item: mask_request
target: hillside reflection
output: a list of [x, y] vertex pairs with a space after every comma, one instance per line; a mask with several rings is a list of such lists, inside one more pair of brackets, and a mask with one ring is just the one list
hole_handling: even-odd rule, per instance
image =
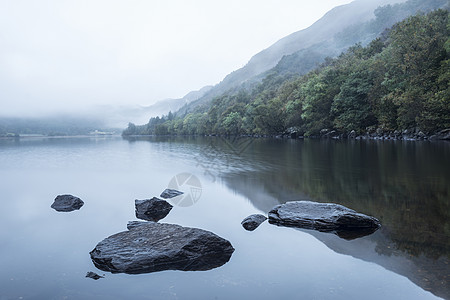
[[221, 180], [227, 187], [249, 199], [256, 208], [266, 213], [276, 205], [291, 200], [307, 200], [338, 203], [362, 213], [375, 217], [381, 221], [383, 227], [373, 234], [356, 240], [346, 241], [334, 235], [310, 230], [302, 230], [314, 236], [334, 251], [372, 262], [406, 277], [422, 288], [446, 299], [450, 299], [450, 169], [448, 165], [450, 158], [450, 142], [366, 141], [247, 139], [228, 140], [217, 137], [202, 138], [198, 137], [141, 137], [137, 139], [157, 143], [185, 144], [188, 151], [182, 151], [186, 159], [196, 161], [198, 168], [214, 180]]
[[383, 226], [378, 232], [359, 241], [346, 242], [334, 236], [312, 231], [307, 231], [337, 252], [350, 255], [373, 262], [407, 277], [421, 287], [445, 298], [450, 298], [449, 274], [450, 270], [450, 171], [446, 162], [450, 161], [450, 143], [347, 141], [308, 140], [303, 141], [255, 140], [246, 152], [242, 154], [253, 166], [264, 165], [271, 167], [237, 172], [229, 171], [222, 176], [225, 184], [231, 189], [247, 197], [259, 209], [267, 213], [274, 205], [291, 200], [304, 199], [322, 202], [331, 202], [338, 203], [363, 213], [374, 216], [380, 220]]

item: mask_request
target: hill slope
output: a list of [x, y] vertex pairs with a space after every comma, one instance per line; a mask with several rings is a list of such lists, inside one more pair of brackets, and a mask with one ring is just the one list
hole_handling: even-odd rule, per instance
[[[307, 61], [308, 67], [302, 66], [304, 74], [313, 68], [327, 56], [334, 56], [360, 40], [341, 41], [333, 41], [337, 34], [348, 28], [358, 28], [363, 24], [374, 18], [374, 12], [377, 7], [384, 5], [404, 2], [405, 0], [357, 0], [348, 4], [336, 7], [331, 10], [309, 27], [291, 34], [281, 39], [271, 46], [254, 55], [245, 66], [227, 75], [224, 80], [215, 86], [199, 100], [193, 103], [192, 107], [211, 101], [213, 98], [231, 90], [238, 90], [242, 84], [251, 84], [259, 81], [264, 77], [262, 74], [274, 67], [284, 56], [308, 49], [308, 53], [318, 51], [323, 54], [318, 57]], [[321, 44], [330, 42], [331, 40], [333, 44], [321, 50]], [[397, 19], [393, 22], [389, 22], [384, 28], [390, 27], [392, 24], [402, 19]]]
[[303, 75], [316, 67], [328, 57], [334, 57], [356, 43], [366, 44], [381, 34], [385, 30], [408, 16], [413, 15], [420, 11], [426, 13], [432, 10], [444, 7], [449, 4], [447, 0], [384, 0], [355, 0], [349, 4], [336, 7], [327, 13], [322, 18], [306, 29], [296, 32], [280, 40], [268, 48], [255, 55], [244, 67], [231, 73], [223, 80], [202, 97], [180, 110], [179, 115], [194, 111], [199, 106], [208, 106], [212, 99], [224, 93], [233, 94], [244, 88], [250, 90], [270, 73]]
[[[335, 59], [329, 59], [319, 68], [303, 76], [295, 76], [273, 72], [266, 76], [261, 83], [250, 91], [242, 89], [237, 93], [225, 93], [211, 102], [198, 107], [191, 113], [170, 118], [153, 119], [146, 125], [126, 129], [123, 134], [215, 134], [232, 135], [247, 134], [252, 135], [271, 134], [280, 134], [293, 127], [298, 134], [317, 135], [325, 129], [334, 130], [343, 134], [368, 134], [376, 129], [396, 137], [401, 136], [400, 132], [413, 130], [418, 134], [422, 130], [422, 136], [450, 127], [450, 73], [450, 47], [448, 10], [438, 10], [426, 15], [417, 15], [402, 21], [366, 46], [355, 45]], [[410, 0], [407, 4], [421, 1]]]

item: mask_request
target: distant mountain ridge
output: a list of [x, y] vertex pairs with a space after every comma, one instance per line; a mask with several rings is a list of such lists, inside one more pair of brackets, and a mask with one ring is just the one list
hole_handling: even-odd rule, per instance
[[154, 114], [148, 117], [159, 116], [166, 113], [170, 112], [174, 112], [178, 110], [185, 105], [190, 103], [202, 97], [209, 91], [214, 87], [212, 86], [206, 86], [197, 91], [192, 91], [185, 95], [184, 97], [176, 99], [167, 99], [161, 100], [149, 106], [143, 107], [144, 110]]
[[345, 5], [338, 6], [326, 13], [323, 17], [307, 28], [293, 33], [281, 39], [268, 48], [263, 50], [252, 57], [248, 63], [242, 68], [229, 74], [221, 83], [225, 85], [233, 82], [242, 83], [250, 77], [258, 75], [276, 66], [282, 57], [307, 48], [320, 42], [333, 39], [336, 34], [352, 25], [368, 21], [374, 17], [374, 11], [378, 6], [395, 3], [404, 2], [407, 0], [357, 0]]
[[[234, 71], [225, 77], [220, 83], [216, 85], [202, 97], [197, 100], [194, 106], [206, 103], [225, 92], [235, 89], [236, 91], [242, 85], [246, 83], [250, 84], [254, 81], [259, 81], [264, 73], [277, 66], [277, 65], [283, 57], [309, 48], [314, 45], [333, 40], [336, 34], [351, 26], [356, 26], [364, 23], [374, 18], [374, 12], [376, 8], [385, 5], [405, 2], [407, 0], [357, 0], [348, 4], [339, 6], [332, 9], [321, 18], [308, 28], [295, 32], [281, 39], [269, 47], [254, 55], [244, 67]], [[319, 61], [328, 56], [334, 56], [356, 43], [352, 41], [341, 46], [333, 51], [330, 51], [330, 47], [326, 47]], [[317, 61], [309, 62], [309, 67], [302, 73], [306, 73], [317, 65]], [[179, 113], [184, 113], [187, 111], [182, 111]]]
[[140, 106], [138, 105], [134, 106], [128, 105], [116, 107], [107, 105], [96, 108], [92, 113], [94, 113], [103, 120], [106, 125], [110, 127], [124, 127], [128, 122], [143, 123], [148, 122], [150, 118], [159, 116], [166, 115], [170, 112], [175, 112], [194, 101], [195, 101], [205, 95], [213, 86], [205, 86], [199, 90], [190, 92], [181, 98], [173, 99], [165, 99], [148, 106]]
[[[162, 135], [166, 134], [275, 135], [289, 134], [293, 130], [299, 135], [316, 136], [329, 131], [342, 135], [353, 134], [370, 134], [374, 131], [394, 135], [400, 132], [414, 132], [422, 136], [438, 134], [450, 126], [448, 98], [448, 23], [449, 0], [409, 0], [402, 3], [377, 7], [373, 12], [375, 17], [363, 22], [354, 22], [328, 39], [288, 55], [283, 55], [275, 67], [242, 81], [221, 93], [224, 82], [214, 87], [201, 98], [188, 104], [174, 114], [160, 118], [152, 118], [147, 124], [140, 126], [129, 126], [122, 135], [146, 134]], [[356, 0], [360, 3], [365, 0]]]
[[179, 116], [185, 115], [192, 112], [205, 110], [213, 99], [226, 93], [232, 95], [244, 89], [250, 90], [270, 75], [303, 75], [317, 67], [328, 57], [335, 57], [355, 44], [366, 45], [396, 23], [419, 12], [426, 13], [439, 8], [449, 8], [449, 0], [356, 0], [351, 3], [335, 7], [308, 28], [293, 33], [281, 39], [272, 45], [253, 56], [245, 66], [230, 73], [218, 85], [205, 87], [197, 91], [192, 92], [180, 99], [169, 99], [160, 101], [150, 106], [142, 108], [140, 115], [148, 118], [165, 115], [170, 111]]
[[[436, 9], [448, 6], [448, 0], [430, 0], [426, 1], [416, 0], [398, 3], [393, 5], [390, 4], [377, 7], [373, 12], [374, 17], [363, 23], [356, 23], [345, 28], [333, 36], [329, 41], [321, 42], [288, 55], [283, 56], [274, 68], [267, 72], [274, 71], [279, 75], [290, 72], [303, 75], [304, 70], [308, 71], [314, 68], [314, 62], [322, 61], [327, 57], [333, 57], [338, 55], [344, 51], [350, 46], [359, 43], [365, 46], [374, 39], [382, 35], [384, 31], [392, 26], [396, 23], [418, 12], [426, 13]], [[266, 71], [263, 76], [267, 75]]]
[[282, 74], [294, 73], [298, 75], [304, 75], [322, 63], [326, 57], [335, 57], [356, 43], [366, 44], [378, 36], [387, 28], [409, 16], [421, 11], [425, 13], [435, 9], [448, 7], [448, 0], [364, 0], [356, 0], [348, 4], [335, 7], [308, 28], [295, 32], [281, 39], [269, 47], [254, 55], [246, 65], [226, 76], [223, 81], [211, 88], [205, 95], [179, 111], [178, 116], [194, 111], [197, 107], [207, 105], [213, 99], [225, 93], [233, 94], [244, 88], [251, 89], [271, 72]]

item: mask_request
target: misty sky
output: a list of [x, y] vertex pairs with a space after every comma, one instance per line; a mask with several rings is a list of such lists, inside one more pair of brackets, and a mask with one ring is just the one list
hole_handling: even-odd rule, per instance
[[351, 0], [229, 0], [225, 1], [199, 0], [146, 0], [118, 0], [0, 0], [0, 115], [25, 115], [66, 110], [80, 110], [89, 106], [107, 104], [136, 104], [147, 105], [165, 98], [178, 98], [193, 90], [220, 82], [227, 74], [245, 65], [252, 56], [288, 34], [307, 27], [333, 7], [351, 2]]

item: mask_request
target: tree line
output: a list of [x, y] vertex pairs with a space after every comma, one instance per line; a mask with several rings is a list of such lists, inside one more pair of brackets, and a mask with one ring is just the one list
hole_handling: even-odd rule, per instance
[[293, 129], [304, 136], [316, 136], [324, 129], [333, 130], [345, 134], [352, 132], [359, 134], [378, 129], [385, 131], [402, 131], [406, 129], [416, 128], [428, 134], [450, 127], [450, 34], [449, 10], [437, 10], [425, 15], [416, 15], [396, 24], [366, 46], [357, 44], [335, 58], [327, 58], [321, 66], [303, 76], [287, 73], [270, 72], [253, 90], [242, 89], [236, 93], [225, 93], [215, 99], [210, 103], [197, 107], [192, 111], [179, 115], [171, 113], [162, 117], [151, 118], [148, 124], [138, 126], [131, 123], [122, 135], [277, 135]]

